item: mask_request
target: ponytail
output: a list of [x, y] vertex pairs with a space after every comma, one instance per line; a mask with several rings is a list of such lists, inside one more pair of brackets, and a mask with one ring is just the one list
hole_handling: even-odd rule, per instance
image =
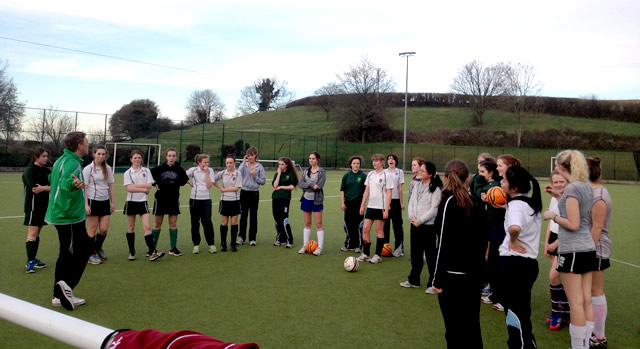
[[466, 187], [466, 183], [465, 182], [469, 175], [469, 171], [466, 163], [461, 160], [456, 159], [448, 162], [445, 168], [444, 175], [447, 179], [447, 181], [444, 185], [443, 192], [451, 192], [456, 198], [458, 207], [465, 209], [468, 216], [470, 211], [473, 203]]
[[428, 173], [432, 175], [431, 181], [429, 185], [429, 190], [432, 194], [436, 189], [436, 188], [440, 188], [444, 187], [442, 181], [437, 173], [435, 164], [423, 160], [423, 162]]
[[530, 206], [534, 211], [534, 215], [542, 211], [542, 202], [540, 188], [538, 181], [524, 168], [517, 166], [510, 166], [505, 172], [505, 179], [508, 183], [510, 188], [517, 188], [518, 193], [527, 194], [531, 189], [532, 191], [530, 200], [526, 200]]

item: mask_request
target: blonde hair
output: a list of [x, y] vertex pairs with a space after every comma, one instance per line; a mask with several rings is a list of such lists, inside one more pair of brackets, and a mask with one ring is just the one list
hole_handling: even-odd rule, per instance
[[571, 175], [574, 180], [585, 182], [588, 181], [589, 176], [589, 172], [587, 162], [585, 157], [583, 153], [577, 150], [565, 150], [557, 154], [556, 162], [564, 167]]
[[203, 160], [205, 159], [209, 159], [209, 155], [207, 154], [197, 154], [194, 158], [195, 163], [198, 164]]

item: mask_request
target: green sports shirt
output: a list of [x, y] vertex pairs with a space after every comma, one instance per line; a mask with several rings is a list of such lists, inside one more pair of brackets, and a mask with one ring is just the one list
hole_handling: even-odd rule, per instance
[[[279, 182], [279, 186], [283, 186], [294, 185], [294, 187], [298, 184], [295, 176], [291, 173], [287, 172], [286, 173], [282, 173]], [[291, 190], [285, 190], [281, 189], [273, 191], [272, 195], [272, 199], [286, 199], [291, 200]], [[276, 172], [272, 181], [272, 186], [275, 181], [277, 177], [277, 172]]]
[[363, 171], [360, 170], [356, 173], [349, 171], [343, 176], [340, 188], [340, 191], [344, 191], [344, 195], [345, 201], [358, 200], [362, 200], [364, 192], [366, 188], [365, 183], [367, 176]]

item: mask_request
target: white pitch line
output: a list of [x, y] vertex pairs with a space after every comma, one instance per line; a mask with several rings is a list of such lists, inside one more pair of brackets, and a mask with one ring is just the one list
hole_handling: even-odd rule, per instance
[[[8, 216], [0, 217], [0, 219], [9, 219], [24, 218], [24, 214], [20, 216]], [[270, 199], [265, 199], [261, 200], [258, 201], [262, 202], [268, 202], [273, 201]], [[325, 198], [336, 198], [341, 197], [336, 195], [334, 196], [325, 196]], [[212, 205], [219, 205], [219, 202], [212, 202]], [[117, 212], [123, 212], [123, 210], [115, 210], [114, 213]], [[298, 197], [297, 198], [293, 198], [290, 200], [299, 200], [300, 198]], [[189, 205], [182, 205], [179, 207], [189, 207]]]

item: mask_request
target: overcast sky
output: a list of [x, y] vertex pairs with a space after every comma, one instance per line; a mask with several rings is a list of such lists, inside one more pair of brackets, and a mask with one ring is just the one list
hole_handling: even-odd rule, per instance
[[55, 106], [61, 109], [111, 114], [133, 99], [148, 98], [158, 103], [164, 116], [177, 120], [184, 118], [186, 101], [191, 91], [208, 88], [219, 94], [227, 107], [227, 115], [232, 115], [241, 89], [260, 77], [274, 76], [286, 82], [297, 98], [308, 96], [365, 56], [376, 65], [388, 71], [396, 83], [396, 90], [404, 92], [406, 60], [397, 54], [404, 51], [418, 52], [409, 61], [409, 92], [448, 92], [452, 79], [463, 64], [475, 58], [485, 62], [510, 61], [534, 65], [539, 79], [543, 84], [541, 95], [564, 97], [595, 95], [602, 99], [640, 99], [640, 0], [444, 1], [440, 2], [418, 1], [226, 1], [80, 1], [0, 0], [0, 36], [197, 71], [193, 73], [56, 49], [0, 38], [0, 60], [9, 60], [9, 72], [18, 86], [20, 97], [31, 107]]

